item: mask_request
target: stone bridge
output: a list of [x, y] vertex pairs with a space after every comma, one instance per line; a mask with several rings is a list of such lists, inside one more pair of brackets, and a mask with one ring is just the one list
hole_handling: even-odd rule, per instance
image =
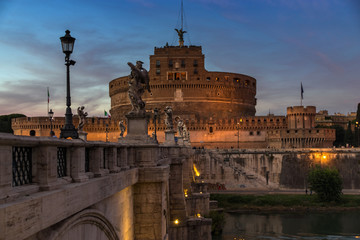
[[0, 133], [0, 240], [25, 239], [55, 240], [66, 239], [142, 239], [170, 240], [191, 239], [211, 239], [211, 220], [203, 217], [209, 212], [209, 197], [205, 184], [194, 182], [193, 169], [194, 150], [185, 146], [171, 145], [160, 145], [153, 142], [133, 144], [125, 141], [120, 143], [88, 142], [81, 140], [67, 140], [44, 137], [26, 137]]

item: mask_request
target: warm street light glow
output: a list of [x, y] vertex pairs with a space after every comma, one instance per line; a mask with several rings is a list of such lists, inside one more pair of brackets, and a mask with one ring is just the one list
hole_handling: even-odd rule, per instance
[[193, 165], [194, 171], [196, 176], [199, 177], [200, 175], [200, 174], [195, 165], [194, 163]]
[[173, 222], [177, 225], [179, 224], [179, 220], [177, 219]]

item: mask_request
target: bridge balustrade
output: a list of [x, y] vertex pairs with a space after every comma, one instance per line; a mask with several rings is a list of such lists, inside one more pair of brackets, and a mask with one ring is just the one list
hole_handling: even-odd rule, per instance
[[11, 134], [0, 133], [0, 203], [5, 201], [10, 196], [20, 196], [25, 195], [39, 191], [44, 191], [58, 188], [66, 184], [70, 184], [74, 182], [83, 182], [95, 177], [99, 177], [129, 169], [134, 167], [135, 151], [136, 146], [125, 146], [119, 143], [89, 142], [85, 142], [81, 140], [71, 140], [57, 139], [46, 137], [15, 136]]

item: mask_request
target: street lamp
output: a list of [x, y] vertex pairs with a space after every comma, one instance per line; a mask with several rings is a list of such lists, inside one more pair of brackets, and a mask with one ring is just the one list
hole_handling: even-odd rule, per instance
[[240, 149], [239, 144], [239, 132], [240, 128], [240, 124], [238, 121], [237, 125], [237, 129], [238, 131], [237, 135], [238, 139], [237, 144], [237, 148]]
[[51, 108], [49, 112], [48, 113], [48, 114], [50, 121], [51, 127], [51, 131], [49, 132], [52, 132], [53, 131], [52, 122], [54, 114], [54, 113]]
[[108, 142], [108, 134], [109, 130], [108, 132], [108, 126], [110, 125], [106, 124], [105, 132], [106, 134], [106, 142]]
[[158, 110], [156, 107], [154, 110], [154, 137], [157, 142], [156, 126], [156, 122], [158, 115]]
[[73, 51], [74, 44], [75, 40], [75, 38], [71, 37], [69, 29], [65, 31], [65, 36], [61, 37], [60, 37], [63, 53], [64, 51], [65, 57], [65, 64], [67, 68], [67, 79], [66, 86], [67, 84], [66, 100], [66, 104], [67, 106], [65, 116], [65, 124], [61, 130], [60, 137], [61, 138], [69, 138], [76, 139], [78, 138], [78, 134], [77, 130], [73, 124], [72, 121], [72, 117], [73, 115], [70, 106], [71, 106], [70, 87], [70, 67], [71, 65], [75, 65], [76, 61], [70, 60], [70, 56]]
[[355, 144], [357, 148], [359, 145], [359, 123], [357, 120], [355, 123]]

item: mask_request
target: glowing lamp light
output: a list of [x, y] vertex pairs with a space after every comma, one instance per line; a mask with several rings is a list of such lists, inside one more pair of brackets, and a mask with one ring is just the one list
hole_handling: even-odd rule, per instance
[[200, 174], [195, 165], [194, 163], [193, 165], [194, 171], [196, 176], [199, 177], [200, 175]]
[[199, 213], [198, 212], [196, 216], [199, 218], [201, 218], [201, 214]]
[[321, 157], [325, 160], [327, 157], [324, 155]]
[[179, 224], [179, 220], [177, 219], [176, 218], [174, 222], [177, 226]]
[[188, 189], [184, 189], [184, 193], [185, 197], [188, 197]]

